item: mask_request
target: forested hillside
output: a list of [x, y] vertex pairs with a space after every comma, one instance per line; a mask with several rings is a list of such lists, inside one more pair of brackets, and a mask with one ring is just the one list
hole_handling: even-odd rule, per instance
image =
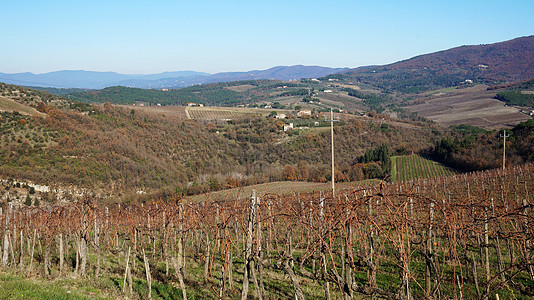
[[500, 83], [508, 83], [526, 80], [534, 78], [534, 36], [528, 36], [493, 44], [464, 46], [419, 56], [392, 64], [370, 68], [360, 68], [341, 74], [330, 75], [331, 78], [337, 78], [375, 85], [385, 90], [398, 91], [410, 93], [445, 87], [456, 86], [470, 79], [475, 83], [480, 83], [492, 85]]
[[[108, 104], [100, 105], [80, 103], [46, 93], [3, 84], [3, 93], [6, 99], [15, 100], [35, 109], [38, 114], [30, 115], [17, 112], [2, 112], [0, 123], [2, 134], [0, 175], [5, 179], [29, 180], [39, 184], [88, 187], [103, 193], [131, 194], [137, 191], [168, 194], [174, 193], [191, 194], [259, 183], [286, 180], [325, 182], [330, 179], [330, 132], [323, 127], [314, 127], [311, 120], [286, 120], [304, 128], [284, 132], [282, 128], [286, 122], [272, 118], [245, 117], [239, 120], [216, 122], [189, 120], [182, 116], [122, 107]], [[415, 153], [425, 150], [437, 159], [457, 169], [466, 171], [492, 168], [500, 165], [501, 145], [498, 132], [478, 133], [471, 127], [466, 130], [459, 128], [451, 134], [429, 123], [400, 123], [389, 120], [378, 114], [376, 118], [339, 114], [341, 123], [337, 121], [334, 132], [336, 151], [336, 180], [341, 181], [355, 181], [373, 178], [390, 178], [390, 156]], [[532, 123], [528, 122], [514, 127], [509, 140], [509, 164], [517, 164], [533, 160]]]
[[528, 81], [519, 83], [512, 85], [506, 86], [506, 90], [501, 92], [497, 93], [496, 98], [497, 99], [507, 103], [507, 104], [512, 105], [525, 107], [534, 108], [534, 80], [530, 80]]
[[[329, 133], [321, 128], [283, 132], [281, 123], [271, 119], [259, 118], [216, 124], [202, 122], [123, 108], [111, 105], [91, 105], [74, 102], [42, 92], [37, 92], [52, 99], [48, 104], [40, 101], [28, 102], [39, 109], [46, 116], [32, 116], [3, 112], [1, 122], [3, 135], [0, 147], [0, 157], [3, 162], [0, 172], [3, 177], [29, 180], [48, 185], [60, 184], [93, 187], [98, 187], [102, 190], [153, 190], [167, 189], [193, 193], [233, 186], [286, 179], [323, 182], [329, 179]], [[368, 150], [387, 142], [391, 151], [418, 151], [431, 145], [440, 136], [425, 127], [381, 124], [371, 119], [364, 121], [350, 117], [342, 120], [335, 129], [336, 154], [340, 180], [359, 180], [376, 176], [374, 162], [363, 162], [358, 159]], [[16, 99], [26, 99], [35, 91], [27, 90], [16, 90]], [[61, 103], [61, 107], [55, 106], [54, 102]]]
[[[196, 103], [200, 103], [205, 105], [232, 106], [239, 104], [252, 103], [269, 97], [269, 92], [283, 86], [305, 87], [305, 85], [296, 83], [292, 84], [284, 83], [280, 81], [263, 81], [245, 81], [229, 83], [216, 83], [205, 85], [199, 85], [182, 89], [160, 90], [151, 90], [118, 86], [110, 87], [100, 90], [77, 92], [69, 94], [71, 99], [86, 102], [124, 104], [134, 104], [139, 102], [151, 105], [161, 104], [162, 105], [183, 105], [191, 102]], [[240, 86], [246, 86], [243, 89], [239, 89]]]
[[[436, 143], [429, 153], [433, 158], [450, 166], [458, 170], [465, 171], [472, 171], [498, 168], [502, 166], [503, 145], [504, 141], [502, 137], [504, 131], [476, 132], [471, 131], [446, 137]], [[519, 124], [510, 130], [505, 131], [508, 137], [506, 141], [506, 159], [508, 165], [516, 165], [534, 161], [534, 120], [530, 120]]]
[[48, 89], [55, 94], [67, 96], [71, 99], [82, 102], [95, 103], [128, 104], [159, 105], [186, 105], [190, 103], [212, 106], [241, 106], [304, 109], [320, 111], [329, 111], [331, 107], [336, 110], [342, 110], [354, 113], [373, 110], [381, 112], [387, 107], [391, 107], [396, 98], [392, 95], [382, 93], [374, 87], [367, 85], [355, 85], [339, 84], [335, 81], [302, 79], [298, 81], [254, 80], [231, 82], [225, 82], [194, 86], [181, 89], [150, 90], [118, 86], [110, 87], [100, 90], [72, 91], [68, 92], [58, 89]]

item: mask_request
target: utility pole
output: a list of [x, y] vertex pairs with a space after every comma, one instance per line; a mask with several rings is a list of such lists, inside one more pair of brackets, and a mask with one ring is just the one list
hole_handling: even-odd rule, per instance
[[510, 136], [506, 134], [506, 130], [504, 130], [504, 134], [499, 136], [502, 137], [503, 137], [503, 157], [502, 161], [503, 165], [502, 166], [504, 171], [505, 169], [505, 158], [506, 142], [506, 138]]
[[332, 176], [331, 174], [332, 197], [334, 197], [335, 191], [335, 175], [334, 170], [335, 166], [334, 161], [334, 139], [333, 122], [335, 122], [339, 121], [339, 117], [335, 119], [334, 119], [333, 115], [333, 111], [331, 108], [330, 115], [330, 120], [327, 120], [325, 115], [325, 122], [331, 122], [331, 160], [332, 164], [331, 168]]

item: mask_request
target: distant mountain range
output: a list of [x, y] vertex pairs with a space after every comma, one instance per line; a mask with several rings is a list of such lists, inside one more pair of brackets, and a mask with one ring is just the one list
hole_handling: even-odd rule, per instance
[[455, 86], [465, 83], [479, 83], [495, 85], [534, 79], [534, 35], [492, 44], [463, 46], [419, 56], [387, 65], [379, 66], [365, 66], [354, 69], [296, 65], [292, 66], [279, 66], [264, 70], [256, 70], [245, 72], [227, 72], [212, 74], [190, 71], [166, 72], [157, 74], [133, 75], [110, 72], [78, 71], [60, 71], [41, 74], [25, 73], [10, 74], [0, 73], [0, 82], [27, 86], [65, 88], [100, 89], [111, 86], [121, 86], [150, 89], [173, 88], [181, 88], [195, 85], [222, 82], [269, 79], [280, 80], [296, 80], [306, 78], [318, 78], [328, 76], [346, 80], [355, 84], [362, 83], [369, 84], [387, 91], [397, 91], [411, 93], [437, 88]]
[[211, 74], [199, 72], [189, 71], [166, 72], [157, 74], [139, 75], [121, 74], [113, 72], [77, 71], [59, 71], [41, 74], [25, 73], [18, 73], [14, 74], [0, 73], [0, 82], [28, 86], [42, 87], [99, 89], [107, 87], [120, 85], [122, 86], [142, 88], [180, 88], [200, 84], [234, 81], [267, 79], [286, 80], [321, 77], [340, 72], [350, 70], [347, 68], [334, 68], [315, 66], [307, 66], [297, 65], [295, 66], [279, 66], [264, 70], [257, 70], [245, 72], [230, 72]]
[[152, 82], [167, 78], [182, 78], [207, 76], [211, 74], [191, 71], [165, 72], [157, 74], [140, 75], [122, 74], [111, 72], [101, 72], [77, 70], [65, 70], [39, 74], [27, 73], [18, 73], [12, 74], [0, 73], [0, 81], [7, 83], [28, 86], [66, 88], [74, 88], [97, 89], [115, 85], [122, 85], [135, 84], [138, 82]]
[[356, 68], [344, 74], [349, 78], [356, 82], [368, 83], [382, 88], [386, 90], [394, 90], [406, 92], [414, 92], [439, 87], [456, 86], [465, 82], [483, 83], [491, 85], [522, 81], [534, 78], [534, 35], [497, 43], [484, 45], [462, 46], [429, 54], [422, 55], [406, 60], [383, 66]]

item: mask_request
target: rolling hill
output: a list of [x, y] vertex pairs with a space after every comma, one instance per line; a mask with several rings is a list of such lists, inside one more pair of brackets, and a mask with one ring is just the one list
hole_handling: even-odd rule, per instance
[[[328, 131], [310, 128], [296, 129], [291, 132], [283, 132], [279, 121], [263, 117], [217, 122], [206, 122], [187, 119], [184, 113], [173, 111], [177, 107], [153, 106], [159, 110], [146, 110], [123, 106], [88, 104], [80, 103], [44, 92], [3, 84], [0, 91], [10, 103], [15, 102], [22, 105], [6, 107], [0, 116], [0, 129], [2, 133], [0, 147], [0, 176], [47, 185], [90, 187], [95, 190], [106, 191], [170, 191], [179, 189], [185, 193], [196, 193], [228, 187], [283, 180], [287, 176], [315, 182], [327, 181], [329, 170]], [[401, 127], [394, 122], [340, 114], [342, 122], [336, 123], [336, 136], [339, 170], [352, 180], [362, 179], [363, 173], [349, 174], [356, 159], [369, 148], [388, 142], [392, 149], [408, 147], [415, 151], [429, 147], [432, 143], [431, 136], [438, 137], [427, 128], [414, 124], [410, 127]], [[16, 109], [37, 109], [41, 114], [30, 116], [19, 113]]]
[[[213, 106], [231, 106], [272, 102], [279, 102], [292, 101], [293, 103], [301, 101], [306, 96], [324, 90], [327, 85], [312, 81], [294, 81], [288, 82], [277, 80], [251, 80], [247, 81], [220, 82], [202, 85], [197, 85], [180, 89], [157, 90], [134, 88], [119, 86], [108, 87], [101, 90], [93, 90], [79, 91], [68, 94], [70, 98], [78, 101], [103, 103], [107, 102], [117, 104], [133, 104], [141, 102], [146, 104], [177, 105], [184, 105], [190, 102]], [[337, 96], [321, 94], [322, 98], [335, 100]]]
[[492, 44], [481, 45], [462, 46], [438, 52], [422, 55], [402, 61], [387, 65], [368, 68], [357, 68], [338, 76], [353, 81], [376, 85], [387, 90], [392, 90], [410, 93], [442, 87], [457, 86], [470, 79], [475, 83], [481, 83], [490, 85], [528, 80], [534, 78], [534, 36], [529, 36]]
[[[519, 123], [527, 121], [531, 118], [520, 109], [507, 104], [496, 97], [505, 91], [502, 89], [490, 89], [485, 85], [479, 85], [456, 89], [450, 89], [426, 93], [421, 94], [405, 108], [407, 110], [434, 121], [441, 125], [445, 126], [465, 124], [475, 126], [489, 130], [496, 130], [513, 127]], [[531, 95], [520, 95], [523, 96], [533, 96]]]
[[303, 78], [310, 78], [321, 77], [348, 70], [348, 68], [334, 68], [315, 66], [307, 66], [297, 65], [295, 66], [279, 66], [264, 70], [256, 70], [245, 72], [227, 72], [212, 74], [190, 71], [165, 72], [157, 74], [121, 74], [113, 72], [100, 72], [79, 70], [75, 71], [68, 70], [45, 73], [41, 74], [25, 73], [18, 73], [12, 74], [0, 73], [0, 81], [11, 84], [40, 87], [69, 88], [100, 89], [111, 86], [115, 86], [119, 85], [131, 87], [156, 89], [165, 88], [181, 88], [201, 84], [220, 82], [267, 79], [278, 80], [297, 80]]
[[[303, 119], [278, 120], [271, 118], [250, 116], [228, 120], [189, 119], [184, 107], [168, 106], [152, 106], [146, 107], [80, 103], [44, 92], [0, 83], [2, 98], [0, 109], [0, 162], [0, 179], [22, 181], [51, 186], [85, 188], [110, 198], [122, 201], [145, 195], [164, 197], [174, 193], [189, 195], [229, 188], [279, 181], [303, 181], [322, 183], [329, 180], [330, 172], [329, 130], [313, 125], [314, 121], [320, 122], [320, 116], [313, 120]], [[442, 131], [433, 124], [414, 122], [396, 122], [382, 116], [368, 117], [350, 114], [335, 114], [340, 118], [335, 127], [336, 161], [336, 177], [340, 181], [355, 181], [386, 176], [382, 162], [364, 161], [359, 159], [374, 148], [387, 144], [392, 153], [416, 153], [424, 150], [436, 152], [439, 157], [453, 157], [456, 164], [469, 165], [475, 169], [492, 167], [488, 162], [497, 162], [500, 154], [498, 133], [489, 133], [479, 137], [456, 134], [448, 141], [450, 134]], [[532, 125], [530, 121], [512, 132], [517, 140], [510, 139], [509, 161], [513, 164], [532, 160], [530, 148]], [[287, 121], [296, 124], [294, 129], [286, 132], [281, 128]], [[478, 148], [476, 141], [483, 137], [486, 143]]]

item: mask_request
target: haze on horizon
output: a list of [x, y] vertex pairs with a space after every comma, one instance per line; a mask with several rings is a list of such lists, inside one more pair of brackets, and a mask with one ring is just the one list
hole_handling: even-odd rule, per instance
[[0, 20], [2, 46], [0, 50], [0, 72], [7, 73], [31, 72], [40, 73], [62, 70], [110, 71], [128, 74], [142, 74], [189, 70], [210, 73], [267, 69], [279, 65], [316, 65], [330, 67], [353, 67], [391, 63], [419, 55], [464, 45], [493, 43], [534, 34], [533, 1], [416, 1], [402, 2], [393, 0], [372, 2], [336, 0], [328, 3], [316, 1], [214, 1], [210, 0], [194, 2], [172, 1], [78, 1], [67, 4], [57, 1], [10, 1], [3, 4], [4, 15]]

